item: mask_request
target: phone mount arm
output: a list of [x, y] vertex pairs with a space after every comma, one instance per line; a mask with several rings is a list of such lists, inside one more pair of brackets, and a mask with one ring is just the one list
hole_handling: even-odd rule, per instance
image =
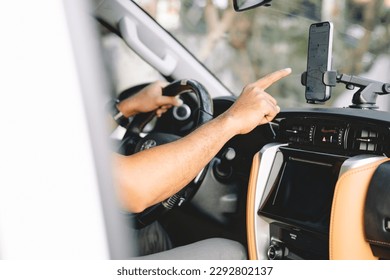
[[[360, 77], [343, 74], [337, 74], [337, 71], [326, 71], [323, 75], [323, 83], [327, 86], [335, 87], [337, 83], [344, 83], [347, 89], [352, 90], [356, 87], [360, 88], [354, 95], [352, 99], [352, 105], [348, 106], [351, 108], [368, 109], [378, 109], [378, 106], [376, 106], [376, 100], [378, 95], [390, 94], [390, 84], [376, 81]], [[304, 72], [301, 77], [301, 81], [302, 85], [306, 86], [306, 72]]]
[[346, 84], [346, 88], [352, 90], [356, 86], [360, 88], [354, 95], [352, 99], [352, 103], [354, 103], [348, 107], [354, 108], [375, 109], [379, 108], [376, 105], [376, 100], [378, 95], [384, 95], [390, 93], [390, 83], [384, 83], [364, 78], [342, 74], [337, 76], [337, 82]]

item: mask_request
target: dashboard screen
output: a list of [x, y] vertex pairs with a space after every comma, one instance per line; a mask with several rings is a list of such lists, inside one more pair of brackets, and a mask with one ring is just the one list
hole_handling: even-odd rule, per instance
[[335, 185], [337, 181], [339, 170], [342, 163], [337, 160], [329, 159], [325, 161], [319, 160], [307, 159], [307, 157], [287, 155], [280, 171], [278, 178], [272, 188], [270, 194], [261, 207], [259, 213], [304, 229], [328, 234], [330, 218], [330, 213]]

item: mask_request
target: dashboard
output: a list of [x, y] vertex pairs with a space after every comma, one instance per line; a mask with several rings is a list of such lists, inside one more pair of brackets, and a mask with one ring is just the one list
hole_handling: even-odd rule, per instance
[[[363, 220], [366, 214], [373, 211], [365, 206], [365, 198], [370, 186], [371, 177], [378, 166], [389, 159], [390, 121], [388, 112], [342, 108], [294, 109], [282, 111], [272, 123], [272, 127], [275, 133], [273, 139], [264, 145], [254, 157], [248, 186], [247, 223], [249, 255], [251, 259], [300, 259], [375, 258], [365, 237]], [[365, 251], [362, 256], [351, 252], [355, 249], [343, 244], [351, 243], [348, 234], [352, 231], [354, 236], [359, 236], [359, 243], [355, 247], [363, 246]], [[388, 239], [387, 233], [380, 233]], [[367, 170], [371, 170], [368, 175]]]
[[[187, 208], [185, 213], [196, 217], [200, 213], [211, 221], [207, 230], [213, 225], [213, 230], [218, 231], [222, 228], [228, 231], [228, 237], [248, 244], [249, 259], [373, 259], [378, 258], [372, 251], [365, 236], [371, 228], [374, 236], [378, 236], [377, 232], [389, 240], [390, 230], [385, 232], [376, 225], [369, 225], [369, 230], [365, 230], [364, 218], [368, 212], [387, 222], [390, 210], [379, 215], [377, 209], [365, 207], [365, 198], [370, 189], [370, 182], [375, 170], [390, 157], [390, 114], [382, 111], [341, 108], [284, 109], [270, 124], [259, 126], [250, 133], [233, 137], [221, 150], [210, 164], [201, 187], [197, 191]], [[173, 114], [167, 113], [156, 123], [156, 129], [167, 130], [178, 135], [185, 134], [192, 129], [190, 119], [182, 120]], [[220, 97], [213, 100], [215, 118], [226, 110], [235, 102], [235, 97]], [[191, 115], [196, 112], [196, 101], [190, 94], [184, 93], [181, 97], [189, 109]], [[222, 162], [231, 172], [230, 178], [219, 178], [215, 172]], [[166, 219], [163, 224], [171, 230], [170, 234], [175, 235], [177, 223]], [[188, 239], [180, 237], [194, 234], [177, 234], [176, 242], [187, 245]], [[235, 157], [228, 160], [223, 156], [227, 150], [234, 150]], [[378, 197], [375, 193], [372, 205], [378, 206]], [[346, 180], [351, 174], [356, 177], [352, 182]], [[242, 235], [242, 228], [246, 228], [246, 237]], [[379, 199], [388, 197], [390, 193], [381, 196]], [[171, 122], [177, 122], [175, 126], [171, 126]], [[385, 175], [390, 177], [390, 169]], [[382, 199], [382, 204], [387, 204], [386, 200]], [[377, 182], [384, 181], [380, 177]], [[196, 241], [198, 236], [192, 237]]]

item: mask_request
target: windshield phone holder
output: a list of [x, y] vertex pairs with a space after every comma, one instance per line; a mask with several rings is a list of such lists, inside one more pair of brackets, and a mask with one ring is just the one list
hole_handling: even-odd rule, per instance
[[[323, 73], [323, 77], [322, 81], [326, 86], [335, 87], [337, 83], [341, 83], [345, 84], [347, 89], [352, 90], [356, 87], [359, 87], [358, 91], [354, 94], [352, 100], [352, 104], [348, 107], [352, 108], [365, 109], [378, 109], [378, 106], [376, 104], [376, 100], [378, 95], [385, 95], [390, 93], [390, 83], [385, 83], [351, 75], [342, 74], [338, 74], [337, 71], [331, 70]], [[301, 74], [301, 82], [303, 86], [306, 86], [306, 79], [307, 73], [306, 71]]]

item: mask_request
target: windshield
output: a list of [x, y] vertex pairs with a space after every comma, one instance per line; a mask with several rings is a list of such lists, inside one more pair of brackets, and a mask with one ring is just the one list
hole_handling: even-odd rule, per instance
[[[347, 75], [357, 75], [384, 82], [390, 82], [390, 58], [389, 54], [390, 40], [390, 0], [345, 0], [341, 1], [329, 0], [274, 0], [271, 7], [262, 7], [241, 13], [234, 12], [231, 0], [135, 0], [142, 7], [186, 47], [237, 96], [245, 85], [268, 73], [281, 68], [290, 67], [294, 70], [292, 75], [272, 87], [272, 93], [278, 100], [282, 108], [307, 106], [304, 94], [304, 87], [300, 84], [301, 74], [306, 71], [307, 57], [308, 31], [311, 23], [330, 20], [334, 25], [332, 68]], [[332, 90], [332, 99], [324, 106], [346, 106], [350, 104], [353, 93], [340, 84]], [[388, 110], [388, 96], [377, 100], [382, 110]]]

